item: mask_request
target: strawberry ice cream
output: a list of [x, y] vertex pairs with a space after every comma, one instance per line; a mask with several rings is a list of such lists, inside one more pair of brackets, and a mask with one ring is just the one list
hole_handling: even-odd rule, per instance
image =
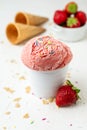
[[68, 68], [69, 64], [67, 64], [71, 61], [72, 57], [72, 52], [71, 52], [69, 47], [63, 43], [57, 40], [52, 37], [48, 36], [44, 36], [40, 37], [36, 37], [30, 40], [24, 47], [22, 53], [22, 60], [24, 64], [25, 65], [26, 65], [28, 69], [29, 79], [29, 85], [31, 86], [33, 94], [39, 97], [46, 98], [54, 97], [55, 96], [58, 89], [64, 82]]
[[48, 36], [44, 36], [42, 37], [38, 37], [34, 38], [27, 43], [24, 48], [22, 52], [22, 60], [25, 65], [31, 69], [40, 71], [55, 70], [59, 68], [63, 68], [65, 66], [71, 61], [72, 57], [72, 53], [69, 47], [63, 43], [57, 40], [52, 37]]

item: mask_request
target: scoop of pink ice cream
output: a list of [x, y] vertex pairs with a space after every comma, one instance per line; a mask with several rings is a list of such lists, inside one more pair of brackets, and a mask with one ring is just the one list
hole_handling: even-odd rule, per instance
[[38, 37], [34, 38], [27, 43], [23, 49], [22, 54], [22, 60], [25, 65], [30, 68], [36, 70], [46, 71], [49, 70], [53, 70], [64, 67], [66, 65], [71, 61], [72, 57], [72, 53], [69, 47], [63, 43], [57, 40], [52, 37], [48, 36], [44, 36], [42, 37]]

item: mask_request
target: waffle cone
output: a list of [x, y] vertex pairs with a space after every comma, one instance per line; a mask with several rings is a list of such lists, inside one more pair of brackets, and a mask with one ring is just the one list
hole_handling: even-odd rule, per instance
[[15, 17], [15, 22], [26, 24], [31, 25], [39, 25], [46, 22], [47, 20], [48, 22], [48, 18], [44, 17], [31, 14], [30, 13], [18, 12]]
[[18, 44], [23, 41], [27, 39], [29, 39], [45, 31], [45, 29], [41, 27], [27, 25], [18, 23], [11, 23], [7, 25], [6, 32], [7, 37], [9, 41], [13, 44]]

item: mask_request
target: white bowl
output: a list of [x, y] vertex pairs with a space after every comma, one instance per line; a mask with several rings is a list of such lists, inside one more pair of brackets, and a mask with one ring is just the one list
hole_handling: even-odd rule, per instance
[[53, 23], [51, 27], [51, 35], [52, 35], [56, 38], [60, 40], [73, 42], [78, 41], [82, 39], [86, 36], [87, 30], [87, 24], [84, 25], [84, 26], [76, 28], [69, 28], [63, 27]]
[[48, 98], [53, 97], [55, 96], [57, 91], [60, 86], [61, 85], [63, 84], [65, 79], [68, 68], [68, 65], [67, 65], [64, 67], [56, 70], [48, 71], [38, 71], [30, 69], [28, 69], [29, 71], [28, 70], [29, 76], [29, 83], [31, 87], [32, 91], [37, 97]]

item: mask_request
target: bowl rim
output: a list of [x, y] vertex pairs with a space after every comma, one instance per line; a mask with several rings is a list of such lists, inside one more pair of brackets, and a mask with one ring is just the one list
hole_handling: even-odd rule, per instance
[[55, 23], [53, 23], [53, 27], [54, 25], [55, 29], [60, 28], [62, 30], [79, 30], [83, 28], [87, 29], [87, 24], [86, 22], [83, 26], [75, 28], [67, 28], [59, 25]]

